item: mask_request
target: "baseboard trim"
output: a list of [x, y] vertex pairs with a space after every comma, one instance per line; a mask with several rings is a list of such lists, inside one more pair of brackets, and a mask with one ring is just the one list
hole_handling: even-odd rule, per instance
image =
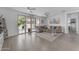
[[28, 33], [27, 31], [26, 33], [16, 34], [17, 35], [8, 36], [6, 39], [14, 37], [20, 35]]
[[13, 36], [8, 36], [6, 39], [14, 37], [20, 35], [25, 34], [27, 33], [20, 33], [22, 34], [11, 35]]

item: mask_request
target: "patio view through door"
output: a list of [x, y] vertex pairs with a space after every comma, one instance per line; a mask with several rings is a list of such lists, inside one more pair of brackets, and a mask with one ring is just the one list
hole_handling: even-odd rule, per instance
[[20, 34], [25, 33], [25, 26], [26, 20], [26, 16], [20, 15], [18, 17], [18, 33]]

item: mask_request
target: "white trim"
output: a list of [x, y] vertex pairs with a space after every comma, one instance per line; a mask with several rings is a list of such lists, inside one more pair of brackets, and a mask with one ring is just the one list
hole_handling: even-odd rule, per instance
[[66, 12], [67, 14], [70, 13], [75, 13], [79, 12], [79, 10], [75, 10], [77, 11], [70, 11]]

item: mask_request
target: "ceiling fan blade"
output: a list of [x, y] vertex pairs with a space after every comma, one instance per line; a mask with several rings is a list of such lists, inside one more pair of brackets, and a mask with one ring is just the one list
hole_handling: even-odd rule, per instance
[[31, 7], [27, 7], [28, 10], [37, 10], [35, 8]]
[[44, 15], [47, 16], [49, 15], [49, 12], [45, 12]]

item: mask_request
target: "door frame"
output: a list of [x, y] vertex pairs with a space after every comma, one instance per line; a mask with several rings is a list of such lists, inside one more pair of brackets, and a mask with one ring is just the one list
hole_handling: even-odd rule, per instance
[[[26, 26], [27, 22], [26, 24], [27, 20], [27, 17], [31, 18], [30, 19], [30, 20], [31, 32], [35, 32], [37, 31], [32, 31], [32, 16], [31, 15], [29, 16], [18, 14], [17, 17], [17, 28], [18, 34], [25, 34], [29, 32], [26, 32], [27, 24]], [[19, 33], [18, 24], [18, 17], [21, 16], [25, 16], [25, 32], [23, 33]], [[36, 26], [36, 16], [35, 18], [35, 28]]]
[[[78, 29], [77, 31], [78, 27], [78, 24], [77, 26], [78, 22], [78, 15], [77, 17], [78, 13], [77, 12], [73, 13], [76, 14], [76, 17], [72, 17], [71, 20], [72, 18], [76, 19], [76, 29], [75, 27], [76, 31], [76, 34], [78, 34]], [[68, 16], [68, 14], [74, 14], [72, 13], [68, 13], [66, 14], [67, 16], [66, 20], [67, 18], [67, 23], [68, 25], [68, 19], [69, 21]], [[68, 29], [68, 33], [71, 33], [69, 31], [69, 27]], [[68, 27], [69, 26], [67, 26], [67, 27]]]
[[[34, 18], [31, 15], [30, 16], [26, 16], [26, 22], [27, 22], [27, 17], [29, 17], [30, 20], [30, 28], [31, 28], [31, 32], [35, 32], [35, 31], [32, 31], [32, 19]], [[36, 28], [36, 17], [35, 17], [35, 28]], [[26, 28], [27, 28], [27, 25], [26, 25]], [[27, 31], [26, 33], [28, 33]], [[27, 30], [25, 29], [25, 30]], [[27, 23], [26, 24], [27, 24]]]
[[[23, 32], [25, 33], [19, 33], [18, 24], [18, 17], [20, 16], [24, 16], [25, 18], [25, 25], [26, 23], [26, 15], [24, 15], [18, 14], [17, 17], [17, 27], [18, 35], [23, 34], [27, 33], [25, 32], [27, 31]], [[26, 29], [25, 27], [25, 31], [26, 30]], [[26, 24], [25, 26], [26, 27]]]

